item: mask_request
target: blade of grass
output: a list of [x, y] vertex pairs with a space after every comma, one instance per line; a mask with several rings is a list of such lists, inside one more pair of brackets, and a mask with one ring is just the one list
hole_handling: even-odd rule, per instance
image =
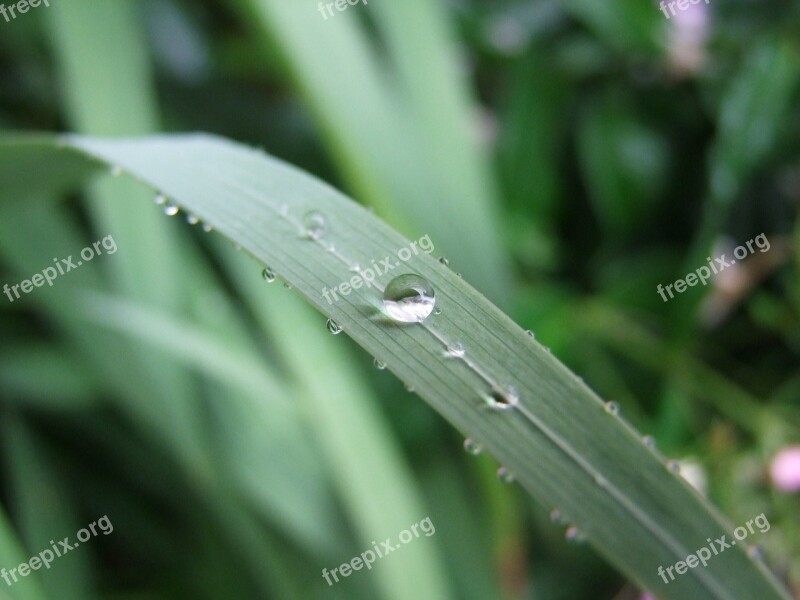
[[[416, 236], [426, 233], [437, 239], [442, 253], [460, 258], [456, 268], [481, 286], [494, 301], [504, 304], [508, 297], [508, 266], [499, 232], [494, 193], [485, 160], [476, 147], [477, 116], [471, 112], [461, 86], [453, 70], [454, 56], [444, 39], [434, 37], [446, 31], [442, 14], [427, 3], [419, 2], [359, 7], [374, 12], [403, 73], [380, 62], [381, 47], [372, 42], [365, 27], [352, 14], [326, 21], [310, 4], [280, 0], [241, 0], [242, 6], [276, 43], [308, 105], [314, 115], [355, 195], [375, 208], [399, 228]], [[412, 62], [413, 55], [423, 54], [422, 62]]]
[[[401, 269], [376, 278], [381, 287], [398, 272], [414, 272], [432, 282], [441, 314], [425, 323], [402, 326], [383, 316], [380, 296], [374, 288], [358, 288], [337, 303], [327, 304], [320, 292], [353, 277], [353, 260], [365, 265], [411, 244], [369, 212], [327, 186], [292, 167], [256, 151], [210, 136], [156, 136], [144, 140], [110, 141], [70, 137], [61, 142], [105, 164], [116, 164], [153, 188], [162, 191], [271, 268], [320, 311], [333, 319], [355, 340], [415, 390], [453, 424], [481, 442], [487, 451], [513, 472], [521, 485], [548, 507], [557, 507], [613, 565], [662, 598], [773, 599], [789, 597], [760, 561], [748, 555], [743, 544], [717, 556], [704, 569], [693, 569], [665, 585], [657, 568], [670, 566], [707, 544], [707, 537], [731, 536], [732, 527], [681, 478], [668, 469], [662, 457], [642, 443], [640, 435], [540, 345], [454, 272], [426, 253], [411, 256]], [[299, 221], [312, 209], [324, 215], [327, 230], [322, 239], [312, 239]], [[57, 142], [39, 138], [0, 143], [0, 159], [13, 162], [16, 148], [30, 144], [48, 146]], [[506, 386], [515, 386], [520, 399], [507, 410], [491, 410], [485, 398], [511, 394]], [[445, 343], [463, 343], [468, 360], [445, 357]]]

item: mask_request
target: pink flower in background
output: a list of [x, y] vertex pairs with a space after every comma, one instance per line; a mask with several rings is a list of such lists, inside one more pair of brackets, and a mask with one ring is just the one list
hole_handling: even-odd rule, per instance
[[648, 592], [646, 592], [639, 596], [638, 600], [658, 600], [655, 596]]
[[695, 5], [691, 5], [685, 10], [679, 11], [670, 19], [669, 43], [669, 55], [672, 66], [678, 73], [685, 74], [695, 73], [702, 69], [707, 59], [706, 48], [710, 26], [710, 10], [708, 5], [701, 3]]
[[785, 492], [795, 492], [800, 491], [800, 446], [789, 446], [779, 451], [773, 459], [770, 468], [770, 473], [774, 486], [778, 489]]

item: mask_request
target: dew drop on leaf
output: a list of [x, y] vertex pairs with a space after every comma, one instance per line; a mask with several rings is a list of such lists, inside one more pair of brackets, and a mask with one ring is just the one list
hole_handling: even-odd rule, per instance
[[386, 369], [386, 364], [379, 360], [380, 359], [374, 358], [373, 363], [374, 367], [379, 370], [382, 370]]
[[449, 344], [445, 352], [445, 357], [456, 358], [463, 358], [465, 355], [465, 350], [463, 344], [459, 343]]
[[303, 218], [303, 226], [305, 230], [305, 235], [312, 240], [318, 240], [325, 234], [326, 228], [326, 220], [322, 213], [318, 211], [310, 211]]
[[509, 484], [515, 482], [515, 477], [511, 471], [502, 465], [497, 471], [497, 477], [501, 482]]
[[154, 202], [158, 205], [164, 205], [167, 201], [167, 199], [165, 195], [161, 194], [157, 194], [154, 199]]
[[470, 437], [469, 437], [464, 440], [463, 446], [465, 451], [469, 454], [475, 456], [480, 455], [482, 451], [482, 447], [477, 441]]
[[605, 403], [605, 408], [606, 412], [612, 415], [618, 415], [619, 413], [619, 407], [617, 403], [612, 401], [609, 401]]
[[200, 220], [197, 216], [190, 214], [186, 216], [186, 219], [187, 223], [191, 225], [197, 225], [200, 221]]
[[565, 537], [568, 542], [575, 544], [580, 544], [585, 543], [586, 539], [584, 535], [578, 528], [574, 526], [569, 526], [565, 532]]
[[513, 387], [507, 387], [501, 391], [499, 390], [494, 390], [485, 397], [485, 400], [489, 407], [495, 410], [502, 411], [513, 409], [519, 404], [520, 397], [518, 391]]
[[395, 321], [407, 323], [418, 323], [423, 321], [432, 313], [435, 303], [435, 292], [430, 282], [420, 276], [412, 274], [405, 274], [394, 278], [387, 286], [384, 291], [383, 303], [387, 313]]
[[179, 208], [175, 205], [170, 202], [167, 202], [164, 206], [164, 213], [169, 216], [174, 216], [178, 214], [179, 210]]
[[342, 329], [333, 319], [327, 319], [327, 328], [330, 333], [334, 335], [341, 333]]
[[274, 273], [271, 268], [267, 267], [265, 267], [262, 272], [262, 276], [263, 278], [266, 282], [271, 283], [275, 281], [276, 277]]

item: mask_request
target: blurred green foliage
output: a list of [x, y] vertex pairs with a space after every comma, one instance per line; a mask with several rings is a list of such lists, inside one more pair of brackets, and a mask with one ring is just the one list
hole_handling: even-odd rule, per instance
[[[262, 147], [345, 190], [413, 238], [428, 233], [456, 270], [528, 328], [603, 397], [613, 398], [638, 429], [653, 433], [662, 452], [702, 465], [711, 499], [737, 525], [765, 511], [773, 528], [760, 539], [771, 567], [800, 593], [800, 505], [797, 497], [775, 491], [768, 478], [769, 460], [780, 447], [800, 440], [800, 157], [800, 4], [791, 0], [716, 0], [668, 21], [655, 4], [637, 0], [411, 1], [372, 0], [325, 21], [312, 0], [69, 1], [0, 22], [0, 123], [4, 130], [62, 130], [112, 136], [202, 129]], [[0, 296], [0, 428], [0, 567], [11, 567], [107, 513], [116, 530], [13, 588], [0, 583], [0, 598], [630, 598], [636, 591], [583, 547], [568, 546], [545, 512], [513, 488], [497, 485], [491, 459], [464, 455], [458, 434], [353, 346], [327, 338], [323, 323], [283, 289], [265, 289], [257, 266], [201, 233], [165, 219], [136, 186], [109, 177], [59, 204], [33, 194], [0, 205], [0, 266], [3, 283], [13, 284], [110, 233], [121, 249], [13, 303]], [[331, 588], [319, 574], [429, 515], [438, 531]], [[665, 304], [655, 286], [666, 285], [763, 232], [772, 243], [706, 287], [694, 287]], [[84, 288], [102, 289], [130, 304], [130, 335], [109, 332], [74, 311], [76, 293]], [[33, 164], [20, 177], [28, 190], [43, 165]], [[257, 357], [231, 376], [240, 356]]]

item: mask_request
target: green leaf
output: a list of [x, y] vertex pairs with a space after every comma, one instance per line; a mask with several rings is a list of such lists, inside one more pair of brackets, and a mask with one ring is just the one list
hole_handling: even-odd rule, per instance
[[[468, 433], [515, 475], [518, 482], [547, 507], [556, 508], [586, 535], [589, 541], [619, 569], [661, 598], [773, 599], [789, 597], [759, 562], [749, 557], [743, 544], [713, 557], [706, 568], [694, 568], [665, 585], [657, 573], [660, 566], [666, 568], [708, 544], [707, 538], [731, 537], [732, 526], [679, 477], [665, 466], [664, 458], [641, 443], [640, 436], [548, 352], [453, 271], [425, 252], [413, 255], [400, 266], [376, 278], [376, 287], [352, 289], [351, 294], [329, 304], [321, 293], [353, 278], [356, 262], [365, 267], [411, 244], [366, 210], [328, 186], [290, 166], [251, 149], [203, 134], [113, 141], [68, 136], [61, 143], [104, 163], [117, 166], [211, 225], [264, 264], [380, 361], [464, 433]], [[380, 291], [396, 274], [416, 273], [432, 283], [441, 313], [419, 324], [397, 324], [383, 314]], [[21, 138], [0, 143], [0, 160], [13, 164], [16, 151], [32, 145], [46, 149], [57, 142]], [[323, 237], [313, 240], [302, 224], [309, 210], [321, 213], [327, 225]], [[461, 342], [467, 351], [464, 360], [444, 356], [447, 345]], [[511, 408], [501, 411], [490, 407], [488, 396], [507, 401]], [[310, 389], [322, 396], [326, 388], [316, 381]], [[509, 386], [517, 389], [519, 401], [515, 403]], [[336, 399], [325, 409], [337, 410]]]

